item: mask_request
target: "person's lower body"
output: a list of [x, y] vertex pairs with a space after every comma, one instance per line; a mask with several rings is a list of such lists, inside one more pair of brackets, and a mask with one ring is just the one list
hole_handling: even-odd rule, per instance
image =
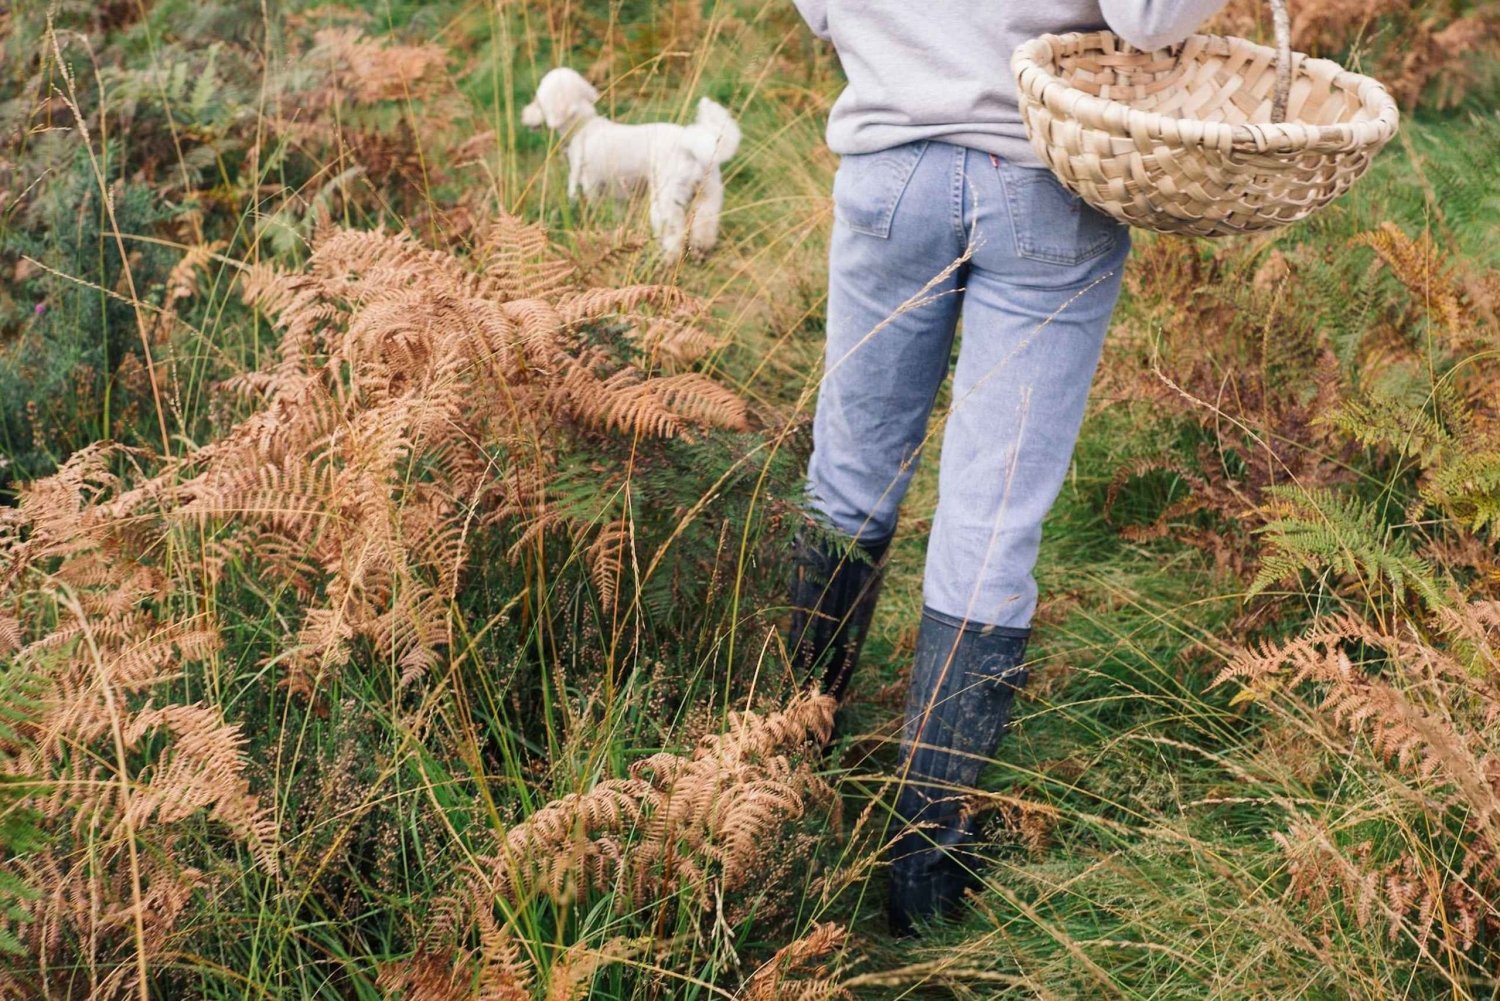
[[1016, 691], [1025, 682], [1024, 651], [1037, 596], [1032, 574], [1045, 515], [1062, 488], [1130, 245], [1126, 229], [1071, 196], [1046, 170], [1015, 166], [984, 153], [937, 142], [922, 142], [842, 159], [834, 189], [836, 219], [831, 249], [826, 363], [815, 420], [809, 483], [811, 502], [826, 529], [810, 557], [802, 544], [789, 642], [807, 676], [843, 696], [878, 594], [880, 556], [896, 527], [896, 514], [927, 440], [929, 415], [949, 367], [958, 322], [963, 330], [942, 443], [938, 504], [928, 545], [923, 587], [924, 610], [909, 690], [899, 765], [898, 832], [891, 851], [892, 927], [903, 933], [953, 906], [973, 877], [963, 849], [974, 840], [966, 798], [1003, 735]]

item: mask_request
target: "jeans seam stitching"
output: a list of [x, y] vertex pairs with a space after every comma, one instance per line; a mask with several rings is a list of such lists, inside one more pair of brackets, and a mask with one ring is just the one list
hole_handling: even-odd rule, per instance
[[1117, 239], [1117, 234], [1108, 233], [1101, 236], [1095, 245], [1091, 245], [1083, 250], [1080, 255], [1070, 257], [1062, 254], [1056, 254], [1037, 249], [1029, 240], [1024, 245], [1018, 240], [1018, 254], [1022, 257], [1043, 262], [1069, 266], [1081, 265], [1103, 255]]
[[968, 152], [966, 148], [955, 146], [952, 198], [952, 221], [956, 238], [961, 246], [966, 247], [967, 241], [963, 217], [963, 196]]
[[927, 140], [921, 140], [909, 165], [905, 167], [899, 183], [891, 195], [882, 213], [881, 222], [881, 239], [888, 239], [894, 222], [894, 216], [927, 148]]

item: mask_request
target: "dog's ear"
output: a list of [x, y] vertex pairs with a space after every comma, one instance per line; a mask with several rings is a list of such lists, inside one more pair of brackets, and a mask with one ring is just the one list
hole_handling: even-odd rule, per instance
[[556, 94], [555, 109], [552, 113], [557, 119], [555, 123], [549, 120], [549, 125], [556, 130], [583, 116], [592, 109], [599, 96], [598, 90], [581, 75], [575, 72], [569, 72], [564, 79], [565, 87]]
[[540, 94], [536, 103], [541, 107], [542, 115], [548, 128], [557, 131], [562, 130], [573, 117], [576, 103], [565, 94], [550, 95], [550, 99], [544, 101]]
[[570, 124], [590, 112], [600, 94], [580, 73], [564, 67], [549, 71], [539, 83], [535, 99], [523, 112], [523, 122], [529, 124], [528, 115], [539, 125], [544, 122], [550, 128], [557, 131], [565, 130]]

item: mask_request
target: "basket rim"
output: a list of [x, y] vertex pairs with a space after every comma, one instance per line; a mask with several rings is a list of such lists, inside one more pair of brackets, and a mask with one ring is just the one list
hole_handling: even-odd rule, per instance
[[[1327, 64], [1335, 69], [1331, 79], [1352, 88], [1375, 117], [1365, 121], [1315, 125], [1294, 122], [1233, 125], [1142, 110], [1116, 99], [1099, 97], [1074, 86], [1052, 69], [1051, 55], [1055, 44], [1101, 46], [1112, 38], [1116, 52], [1150, 55], [1181, 47], [1141, 51], [1109, 30], [1040, 35], [1020, 44], [1012, 54], [1011, 67], [1022, 95], [1045, 106], [1052, 114], [1071, 119], [1087, 119], [1115, 133], [1183, 146], [1199, 145], [1226, 152], [1343, 152], [1383, 146], [1395, 135], [1400, 115], [1396, 102], [1384, 85], [1373, 78], [1348, 70], [1336, 62], [1293, 51], [1294, 69], [1302, 72], [1311, 64]], [[1275, 49], [1235, 36], [1193, 34], [1180, 45], [1196, 41], [1206, 45], [1221, 41], [1274, 53]]]

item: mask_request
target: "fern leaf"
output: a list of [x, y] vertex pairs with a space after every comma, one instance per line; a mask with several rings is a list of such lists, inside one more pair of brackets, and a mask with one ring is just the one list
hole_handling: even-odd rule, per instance
[[1250, 590], [1254, 595], [1278, 582], [1292, 578], [1302, 571], [1355, 579], [1368, 589], [1388, 588], [1394, 600], [1401, 601], [1409, 589], [1416, 592], [1432, 608], [1440, 607], [1446, 600], [1429, 564], [1415, 555], [1408, 540], [1382, 525], [1375, 507], [1354, 496], [1341, 496], [1327, 489], [1309, 490], [1281, 487], [1270, 489], [1274, 514], [1260, 530], [1270, 549]]

